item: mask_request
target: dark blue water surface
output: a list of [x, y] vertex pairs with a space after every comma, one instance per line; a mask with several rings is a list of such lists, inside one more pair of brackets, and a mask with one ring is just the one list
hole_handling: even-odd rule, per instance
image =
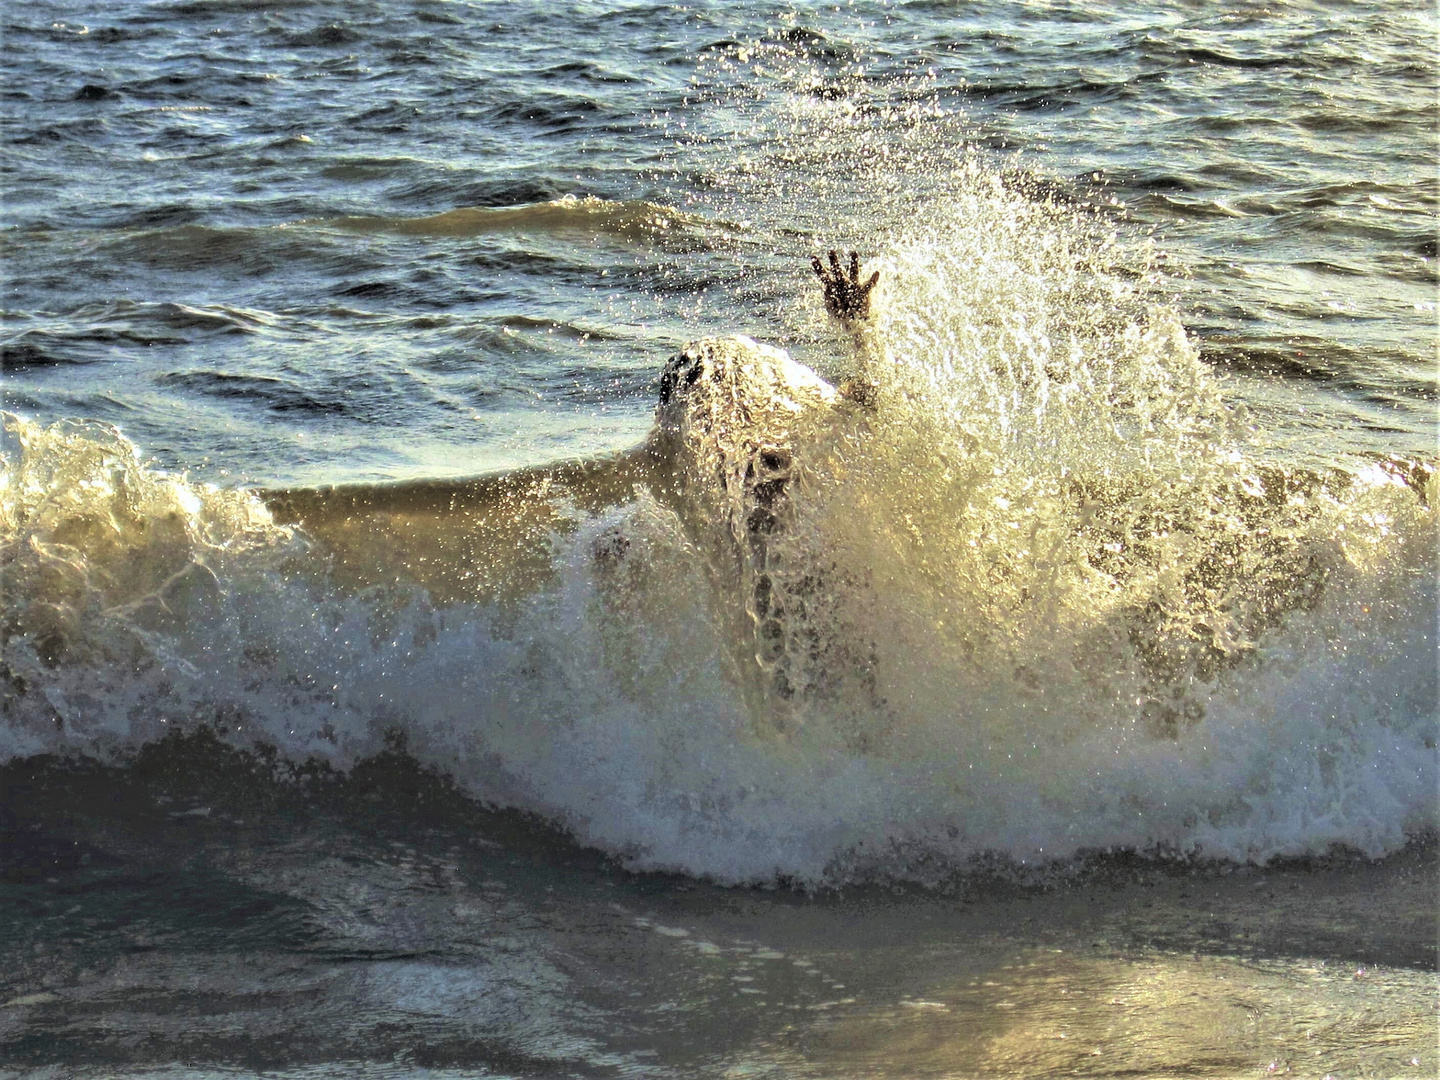
[[[646, 429], [658, 365], [677, 344], [709, 332], [749, 332], [803, 351], [818, 335], [804, 257], [835, 242], [883, 253], [889, 235], [946, 199], [964, 146], [1044, 194], [1109, 206], [1116, 228], [1154, 235], [1171, 294], [1203, 350], [1289, 450], [1314, 456], [1428, 452], [1434, 445], [1435, 246], [1434, 9], [1416, 4], [857, 3], [841, 7], [761, 4], [234, 3], [22, 4], [5, 13], [4, 382], [8, 407], [35, 418], [82, 417], [116, 422], [162, 464], [209, 478], [264, 482], [464, 473], [629, 445]], [[547, 216], [544, 204], [569, 198], [602, 202]], [[492, 219], [471, 208], [517, 209]]]

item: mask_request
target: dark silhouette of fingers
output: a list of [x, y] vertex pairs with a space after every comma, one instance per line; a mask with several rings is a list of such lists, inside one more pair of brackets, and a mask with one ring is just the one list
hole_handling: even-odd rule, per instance
[[836, 251], [832, 250], [828, 252], [832, 271], [837, 280], [843, 280], [843, 274], [840, 261]]
[[822, 279], [822, 283], [826, 278], [826, 271], [819, 257], [817, 256], [811, 256], [811, 262], [814, 272]]
[[868, 281], [862, 288], [862, 293], [868, 296], [869, 292], [874, 288], [878, 281], [880, 274], [878, 270], [873, 273]]
[[859, 260], [858, 253], [852, 250], [850, 253], [849, 276], [852, 283], [858, 284], [859, 278]]

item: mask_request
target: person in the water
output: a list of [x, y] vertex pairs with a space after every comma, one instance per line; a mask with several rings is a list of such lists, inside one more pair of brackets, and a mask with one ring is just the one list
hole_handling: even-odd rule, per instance
[[874, 272], [862, 283], [858, 252], [850, 251], [848, 270], [835, 250], [828, 252], [829, 268], [816, 256], [812, 256], [811, 264], [821, 283], [826, 311], [841, 324], [851, 336], [856, 348], [857, 374], [842, 381], [837, 388], [841, 395], [863, 406], [875, 408], [878, 387], [869, 377], [867, 330], [870, 311], [870, 295], [879, 280], [879, 271]]
[[828, 269], [818, 256], [811, 256], [812, 267], [821, 281], [826, 310], [849, 328], [869, 316], [870, 294], [878, 282], [880, 274], [876, 270], [863, 285], [860, 279], [859, 255], [854, 250], [850, 254], [848, 274], [836, 251], [830, 250], [828, 256], [830, 265]]

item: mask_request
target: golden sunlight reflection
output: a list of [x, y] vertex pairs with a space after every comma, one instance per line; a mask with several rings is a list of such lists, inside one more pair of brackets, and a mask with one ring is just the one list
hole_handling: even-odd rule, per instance
[[1432, 973], [1397, 968], [1333, 966], [1310, 960], [1262, 962], [1225, 958], [1158, 956], [1131, 960], [1046, 951], [1032, 953], [998, 969], [900, 998], [891, 1005], [858, 1012], [829, 1009], [787, 1031], [778, 1047], [793, 1066], [825, 1064], [817, 1075], [866, 1077], [903, 1060], [911, 1077], [1185, 1076], [1356, 1075], [1384, 1060], [1388, 1075], [1435, 1075], [1435, 978]]

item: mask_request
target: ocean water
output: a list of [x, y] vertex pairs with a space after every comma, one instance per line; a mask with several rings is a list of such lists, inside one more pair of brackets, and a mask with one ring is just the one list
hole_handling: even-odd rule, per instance
[[[33, 3], [4, 13], [3, 472], [0, 476], [0, 1072], [50, 1076], [1422, 1076], [1436, 1073], [1437, 594], [1435, 8], [1402, 3], [576, 3]], [[881, 278], [862, 345], [827, 319], [809, 258], [852, 248]], [[661, 383], [667, 360], [703, 339], [707, 379]], [[829, 390], [861, 367], [877, 387], [873, 410]]]

